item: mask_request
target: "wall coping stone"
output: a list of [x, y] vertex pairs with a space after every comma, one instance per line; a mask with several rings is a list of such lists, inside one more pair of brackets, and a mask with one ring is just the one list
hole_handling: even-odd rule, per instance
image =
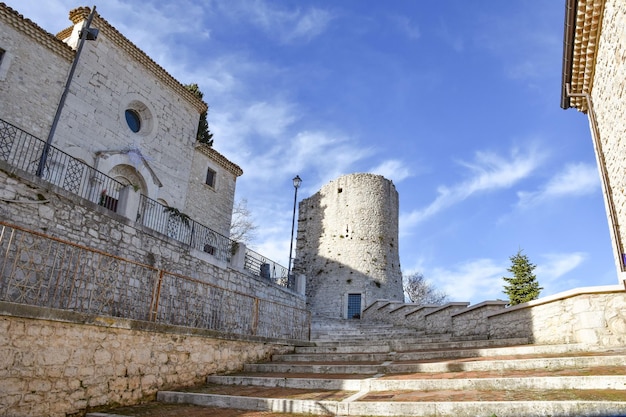
[[509, 313], [516, 311], [554, 302], [557, 301], [581, 295], [592, 294], [612, 293], [621, 292], [626, 292], [625, 285], [615, 284], [616, 285], [597, 286], [576, 288], [528, 302], [509, 307], [503, 311], [494, 313], [487, 315], [487, 318]]
[[390, 301], [386, 300], [376, 300], [367, 307], [362, 311], [364, 312], [373, 307], [379, 303], [386, 303], [384, 302], [390, 303]]
[[444, 305], [426, 314], [425, 314], [424, 318], [430, 315], [435, 314], [442, 311], [455, 306], [463, 306], [467, 307], [471, 303], [467, 302], [452, 302]]
[[0, 316], [7, 316], [78, 324], [83, 325], [159, 333], [205, 337], [231, 341], [258, 342], [290, 346], [315, 346], [312, 342], [302, 340], [278, 339], [258, 336], [234, 334], [213, 330], [173, 325], [114, 317], [83, 313], [66, 310], [35, 306], [0, 301]]
[[390, 313], [395, 313], [395, 312], [400, 310], [404, 308], [412, 307], [416, 307], [419, 305], [415, 304], [409, 304], [405, 303], [390, 311]]
[[466, 310], [453, 314], [452, 317], [458, 316], [486, 306], [505, 306], [509, 303], [507, 301], [499, 300], [488, 300], [472, 306], [469, 306]]
[[405, 317], [407, 317], [420, 311], [426, 308], [436, 308], [440, 307], [439, 305], [431, 304], [426, 304], [428, 305], [423, 305], [412, 311], [406, 314]]
[[386, 302], [381, 305], [383, 306], [378, 307], [377, 310], [380, 310], [392, 304], [391, 300]]

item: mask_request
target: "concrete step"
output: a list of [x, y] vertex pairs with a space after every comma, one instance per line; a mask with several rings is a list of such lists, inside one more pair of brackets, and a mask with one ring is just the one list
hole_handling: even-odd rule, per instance
[[575, 353], [584, 351], [584, 345], [543, 345], [539, 346], [527, 345], [526, 346], [488, 347], [465, 349], [460, 348], [419, 351], [376, 353], [303, 353], [276, 355], [272, 357], [272, 362], [353, 362], [420, 361], [438, 359], [514, 356], [525, 355], [571, 355]]
[[454, 362], [448, 361], [418, 363], [397, 363], [392, 361], [380, 363], [350, 363], [346, 364], [338, 363], [278, 363], [248, 364], [244, 366], [244, 372], [279, 373], [311, 373], [334, 374], [357, 374], [366, 375], [412, 373], [427, 373], [473, 371], [503, 371], [537, 369], [551, 370], [566, 369], [581, 367], [626, 366], [626, 355], [605, 355], [603, 356], [582, 356], [543, 358], [521, 359], [463, 360]]
[[295, 389], [380, 392], [385, 391], [430, 391], [475, 389], [480, 390], [570, 390], [574, 389], [589, 390], [626, 390], [626, 375], [585, 375], [581, 371], [579, 375], [565, 376], [536, 376], [529, 373], [527, 377], [471, 378], [449, 379], [445, 378], [429, 379], [384, 379], [378, 378], [356, 379], [298, 378], [244, 376], [229, 375], [223, 376], [209, 376], [206, 382], [210, 384], [272, 387], [278, 387]]
[[[436, 351], [454, 349], [465, 349], [486, 348], [500, 346], [505, 346], [526, 345], [528, 342], [527, 338], [474, 340], [466, 341], [438, 341], [438, 338], [422, 338], [406, 341], [391, 341], [371, 343], [355, 344], [323, 344], [310, 347], [296, 347], [295, 354], [352, 353], [376, 353], [399, 352], [413, 352], [419, 350], [431, 350]], [[578, 346], [576, 345], [567, 345], [570, 346]]]
[[[617, 395], [618, 400], [610, 400], [603, 398], [596, 400], [577, 399], [573, 400], [544, 400], [541, 398], [558, 394], [546, 391], [536, 392], [521, 392], [522, 396], [529, 398], [537, 397], [537, 400], [523, 400], [447, 401], [436, 395], [432, 395], [433, 401], [381, 401], [382, 397], [389, 399], [402, 396], [395, 393], [382, 395], [378, 393], [370, 394], [361, 392], [333, 401], [315, 399], [279, 398], [256, 396], [242, 396], [168, 391], [157, 393], [157, 400], [166, 403], [187, 403], [201, 405], [264, 411], [298, 413], [318, 415], [349, 416], [436, 416], [442, 417], [479, 416], [517, 417], [522, 416], [532, 417], [557, 416], [620, 416], [626, 412], [626, 394]], [[488, 392], [472, 390], [472, 391], [457, 391], [460, 397], [488, 395]], [[585, 390], [577, 390], [578, 397], [587, 398]], [[610, 393], [600, 397], [613, 398], [617, 396]], [[498, 397], [498, 393], [491, 392], [491, 397]]]
[[327, 347], [353, 345], [354, 346], [365, 346], [373, 344], [380, 345], [386, 344], [394, 350], [407, 349], [413, 345], [451, 341], [452, 338], [450, 334], [441, 334], [439, 335], [425, 335], [421, 336], [417, 335], [412, 337], [392, 338], [387, 337], [372, 339], [364, 337], [353, 338], [337, 340], [323, 340], [319, 339], [311, 341], [317, 346], [322, 346]]

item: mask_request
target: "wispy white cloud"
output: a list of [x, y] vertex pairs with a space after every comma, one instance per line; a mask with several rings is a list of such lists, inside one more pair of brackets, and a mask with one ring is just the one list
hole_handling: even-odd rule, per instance
[[600, 185], [599, 176], [595, 165], [580, 163], [567, 165], [562, 172], [558, 173], [537, 191], [532, 192], [518, 191], [518, 205], [522, 207], [527, 207], [537, 205], [550, 200], [565, 197], [576, 197], [590, 194], [599, 189]]
[[501, 189], [507, 189], [528, 176], [537, 168], [545, 157], [533, 149], [523, 152], [514, 149], [509, 157], [504, 157], [491, 152], [477, 152], [473, 162], [459, 162], [469, 170], [470, 174], [469, 178], [457, 184], [450, 186], [441, 186], [437, 189], [438, 194], [434, 201], [425, 208], [413, 211], [407, 214], [402, 215], [400, 220], [403, 228], [411, 227], [447, 208], [461, 202], [475, 194]]
[[426, 271], [425, 274], [434, 284], [438, 288], [442, 290], [449, 295], [451, 301], [469, 301], [473, 304], [488, 300], [499, 299], [506, 299], [506, 296], [502, 293], [503, 285], [502, 277], [506, 275], [506, 266], [499, 264], [491, 259], [475, 259], [447, 268], [436, 268], [430, 271]]
[[302, 10], [298, 8], [291, 9], [262, 0], [254, 1], [231, 1], [223, 8], [223, 12], [236, 16], [241, 19], [246, 19], [256, 26], [260, 28], [270, 36], [277, 39], [281, 42], [288, 43], [301, 40], [308, 41], [322, 34], [328, 27], [335, 17], [329, 10], [313, 7]]
[[384, 161], [377, 166], [368, 171], [375, 174], [381, 175], [388, 179], [392, 180], [393, 182], [398, 183], [412, 175], [410, 168], [403, 163], [402, 161], [393, 159]]
[[541, 294], [543, 296], [549, 295], [579, 286], [579, 279], [563, 279], [563, 277], [580, 266], [589, 256], [583, 252], [572, 252], [570, 253], [554, 253], [542, 255], [535, 271], [539, 283], [544, 289]]

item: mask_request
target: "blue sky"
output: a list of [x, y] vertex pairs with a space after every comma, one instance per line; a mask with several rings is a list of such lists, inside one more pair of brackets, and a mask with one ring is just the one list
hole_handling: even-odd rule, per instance
[[[287, 265], [293, 196], [292, 178], [297, 174], [303, 179], [298, 200], [316, 193], [322, 185], [343, 174], [371, 171], [392, 179], [400, 195], [400, 258], [404, 272], [420, 271], [455, 301], [480, 301], [505, 297], [501, 286], [512, 256], [521, 248], [535, 265], [543, 296], [578, 287], [617, 283], [601, 189], [586, 116], [574, 110], [563, 111], [559, 106], [564, 10], [564, 1], [527, 0], [513, 1], [488, 0], [394, 1], [355, 0], [329, 1], [262, 0], [168, 1], [108, 0], [96, 5], [100, 14], [182, 83], [198, 83], [210, 108], [209, 117], [215, 148], [245, 170], [237, 185], [237, 199], [245, 198], [259, 228], [253, 249]], [[4, 0], [8, 5], [54, 34], [69, 25], [69, 9], [90, 4], [59, 0]]]

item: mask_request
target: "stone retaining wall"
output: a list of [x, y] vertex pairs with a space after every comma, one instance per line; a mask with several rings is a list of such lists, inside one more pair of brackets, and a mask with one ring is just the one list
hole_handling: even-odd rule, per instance
[[112, 404], [131, 405], [154, 398], [157, 391], [203, 383], [207, 375], [241, 369], [244, 363], [267, 359], [273, 354], [290, 352], [293, 348], [284, 342], [258, 338], [236, 338], [215, 332], [107, 317], [82, 315], [65, 311], [39, 308], [0, 302], [0, 415], [15, 417], [62, 417], [83, 415], [86, 410]]
[[547, 344], [570, 343], [582, 343], [599, 346], [623, 346], [626, 342], [626, 293], [623, 286], [611, 286], [593, 287], [577, 289], [516, 306], [488, 317], [488, 337], [493, 338], [528, 337], [532, 343]]
[[[390, 304], [385, 300], [378, 300], [364, 311], [363, 319], [369, 321], [380, 321], [408, 327], [427, 334], [447, 333], [454, 337], [475, 337], [487, 339], [494, 339], [528, 337], [530, 343], [545, 344], [580, 343], [598, 347], [624, 346], [626, 342], [626, 292], [623, 284], [575, 289], [511, 307], [505, 308], [506, 301], [488, 301], [472, 306], [467, 303], [450, 303], [444, 306], [425, 306], [415, 309], [413, 305], [408, 304], [404, 322], [400, 324], [394, 311], [403, 311], [396, 305], [394, 310], [378, 308]], [[386, 316], [380, 312], [387, 312]]]
[[298, 308], [305, 309], [305, 297], [289, 290], [218, 259], [207, 253], [194, 250], [178, 241], [154, 231], [102, 207], [79, 197], [36, 177], [15, 169], [0, 160], [0, 220], [78, 244], [160, 269], [180, 274], [230, 290], [252, 295], [256, 297]]

